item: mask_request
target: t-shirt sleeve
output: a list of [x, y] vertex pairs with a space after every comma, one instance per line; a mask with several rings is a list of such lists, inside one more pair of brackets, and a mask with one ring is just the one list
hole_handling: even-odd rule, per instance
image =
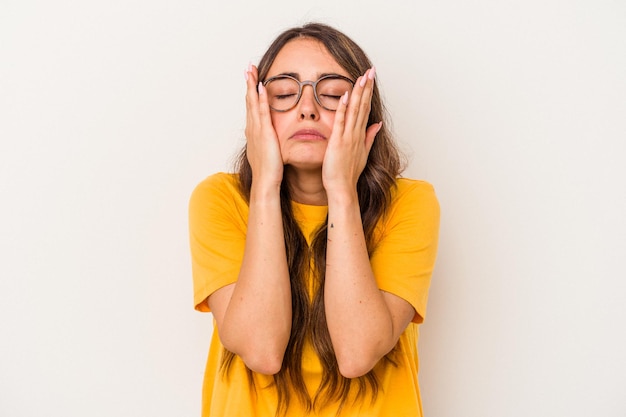
[[210, 311], [206, 300], [210, 294], [222, 287], [236, 282], [243, 257], [246, 232], [247, 206], [238, 192], [233, 177], [226, 174], [216, 174], [201, 182], [194, 190], [191, 196], [189, 206], [189, 226], [193, 284], [194, 292], [194, 306], [196, 310], [206, 312]]
[[440, 210], [433, 187], [427, 182], [411, 180], [400, 180], [388, 214], [382, 222], [379, 241], [371, 257], [372, 268], [380, 289], [403, 298], [415, 308], [416, 312], [412, 322], [421, 323], [425, 319], [428, 293], [437, 253]]

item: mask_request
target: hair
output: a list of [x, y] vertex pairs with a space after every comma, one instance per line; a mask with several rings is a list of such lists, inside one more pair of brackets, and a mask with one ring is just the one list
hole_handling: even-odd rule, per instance
[[[352, 384], [358, 385], [355, 401], [367, 399], [368, 391], [372, 402], [380, 391], [379, 383], [374, 370], [359, 378], [351, 379], [343, 377], [340, 373], [326, 322], [324, 300], [327, 234], [326, 222], [320, 225], [313, 238], [310, 249], [296, 221], [292, 210], [290, 188], [287, 180], [283, 179], [280, 193], [282, 216], [292, 299], [292, 322], [290, 338], [284, 355], [281, 370], [273, 376], [278, 395], [277, 416], [286, 414], [290, 402], [289, 387], [309, 411], [338, 401], [338, 413], [347, 402]], [[390, 203], [392, 190], [403, 168], [399, 152], [392, 138], [388, 116], [375, 82], [371, 102], [371, 109], [367, 126], [383, 121], [382, 127], [373, 143], [366, 165], [357, 182], [357, 189], [365, 238], [370, 257], [375, 247], [375, 228]], [[303, 26], [286, 30], [275, 39], [261, 59], [258, 68], [260, 82], [265, 79], [270, 68], [281, 49], [292, 40], [305, 38], [317, 40], [323, 45], [341, 67], [355, 80], [373, 66], [364, 51], [345, 34], [329, 26], [318, 23], [310, 23]], [[301, 364], [304, 344], [308, 339], [311, 343], [321, 362], [323, 370], [322, 383], [313, 398], [309, 395], [302, 373]], [[240, 193], [249, 201], [252, 181], [252, 172], [244, 145], [235, 164], [235, 169], [239, 176]], [[232, 352], [225, 351], [222, 363], [222, 372], [227, 372], [235, 356]], [[309, 295], [307, 282], [311, 277], [311, 259], [314, 265], [314, 291], [312, 299]], [[389, 353], [379, 366], [395, 364]], [[255, 389], [252, 372], [248, 370], [251, 389]]]

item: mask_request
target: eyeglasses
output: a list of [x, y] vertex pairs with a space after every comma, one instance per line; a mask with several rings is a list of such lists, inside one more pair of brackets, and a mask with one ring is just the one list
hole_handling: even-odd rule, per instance
[[352, 91], [354, 85], [354, 81], [338, 74], [331, 74], [320, 77], [317, 81], [301, 81], [289, 75], [279, 75], [268, 79], [262, 83], [267, 90], [269, 106], [273, 110], [279, 112], [285, 112], [292, 109], [297, 105], [302, 95], [303, 87], [308, 84], [313, 88], [314, 96], [317, 103], [323, 108], [330, 111], [336, 111], [339, 105], [340, 100], [346, 91]]

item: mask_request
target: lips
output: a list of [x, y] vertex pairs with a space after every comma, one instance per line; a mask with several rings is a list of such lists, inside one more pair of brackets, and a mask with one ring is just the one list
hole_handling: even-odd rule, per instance
[[301, 129], [294, 133], [289, 139], [304, 140], [326, 140], [326, 137], [318, 131], [314, 129]]

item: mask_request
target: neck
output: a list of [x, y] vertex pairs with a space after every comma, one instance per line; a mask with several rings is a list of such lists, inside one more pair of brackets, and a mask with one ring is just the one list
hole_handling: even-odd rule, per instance
[[327, 196], [322, 181], [321, 170], [296, 170], [286, 165], [284, 173], [286, 179], [291, 193], [291, 197], [294, 201], [302, 204], [323, 206], [327, 204]]

